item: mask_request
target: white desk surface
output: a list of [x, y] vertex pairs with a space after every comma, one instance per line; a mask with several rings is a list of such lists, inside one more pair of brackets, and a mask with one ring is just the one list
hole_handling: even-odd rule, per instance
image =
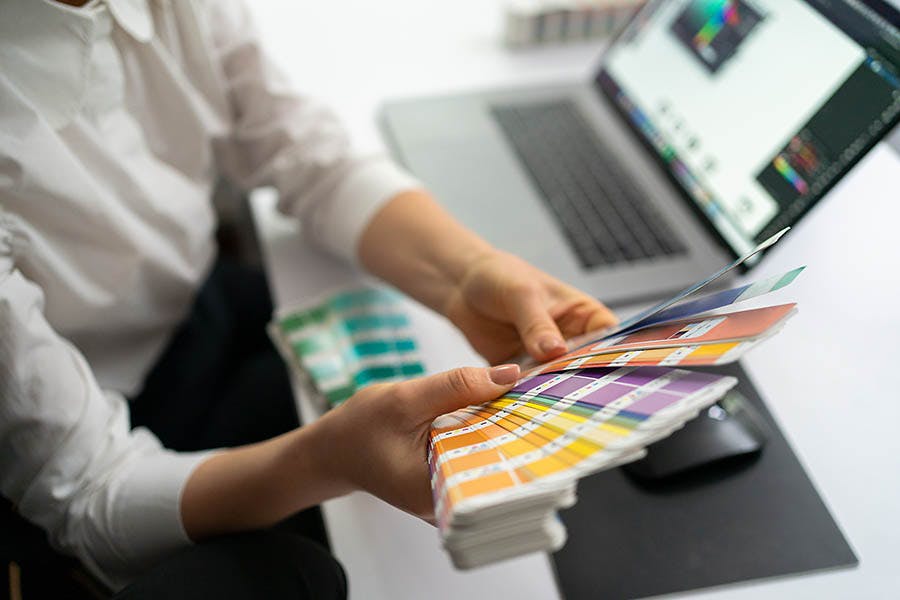
[[[873, 152], [754, 270], [754, 277], [778, 273], [803, 263], [810, 267], [776, 299], [799, 301], [801, 310], [781, 334], [754, 352], [743, 362], [861, 561], [858, 568], [746, 583], [686, 594], [698, 598], [898, 598], [900, 593], [900, 385], [887, 381], [900, 356], [900, 253], [897, 242], [900, 220], [900, 159], [887, 150]], [[363, 150], [381, 148], [374, 119], [379, 103], [391, 98], [588, 76], [600, 46], [588, 44], [510, 54], [500, 46], [498, 0], [459, 0], [442, 4], [409, 0], [328, 2], [253, 0], [252, 4], [269, 49], [300, 89], [311, 91], [337, 109]], [[457, 573], [448, 562], [434, 529], [362, 493], [324, 503], [325, 517], [335, 551], [349, 571], [352, 599], [439, 598], [558, 598], [548, 558], [534, 555], [478, 570]], [[253, 210], [277, 304], [293, 304], [356, 275], [306, 247], [295, 225], [274, 213], [272, 193], [260, 192], [253, 199]], [[410, 305], [429, 372], [479, 362], [477, 357], [448, 323], [415, 305]], [[302, 397], [300, 403], [305, 420], [314, 417], [313, 407]], [[891, 166], [891, 175], [876, 181], [873, 172], [887, 173]]]

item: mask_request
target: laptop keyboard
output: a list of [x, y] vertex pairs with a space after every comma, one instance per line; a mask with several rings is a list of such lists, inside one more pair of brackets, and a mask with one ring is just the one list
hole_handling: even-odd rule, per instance
[[599, 139], [573, 102], [564, 100], [537, 104], [494, 106], [492, 113], [538, 187], [584, 267], [589, 268], [625, 262], [634, 262], [683, 253], [686, 249], [663, 218], [635, 185], [610, 148]]

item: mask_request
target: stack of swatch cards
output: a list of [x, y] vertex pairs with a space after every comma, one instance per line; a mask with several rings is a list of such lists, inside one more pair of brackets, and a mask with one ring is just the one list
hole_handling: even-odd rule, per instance
[[370, 384], [397, 381], [424, 374], [424, 369], [412, 331], [409, 317], [398, 294], [385, 288], [373, 286], [361, 286], [338, 291], [310, 304], [281, 311], [279, 315], [269, 326], [269, 333], [294, 375], [311, 387], [324, 408], [336, 407], [360, 389]]
[[549, 363], [533, 367], [511, 391], [499, 399], [439, 417], [432, 425], [428, 453], [437, 522], [446, 549], [457, 567], [468, 568], [539, 550], [553, 551], [565, 544], [566, 532], [555, 512], [574, 503], [577, 479], [642, 457], [648, 445], [671, 434], [726, 394], [737, 382], [736, 378], [687, 370], [683, 367], [726, 364], [738, 360], [746, 352], [777, 332], [796, 311], [796, 304], [725, 312], [721, 309], [787, 286], [802, 271], [802, 267], [755, 283], [698, 297], [697, 292], [778, 240], [782, 231], [727, 267], [672, 298], [608, 330], [572, 341], [569, 353]]

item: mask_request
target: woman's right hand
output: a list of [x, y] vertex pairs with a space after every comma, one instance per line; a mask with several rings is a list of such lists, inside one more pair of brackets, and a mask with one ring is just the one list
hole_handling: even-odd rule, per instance
[[520, 373], [518, 365], [502, 365], [490, 368], [460, 368], [435, 375], [398, 383], [374, 385], [359, 392], [342, 405], [327, 414], [315, 424], [329, 443], [322, 451], [322, 458], [328, 465], [331, 472], [343, 478], [349, 487], [366, 491], [399, 508], [427, 520], [433, 519], [433, 506], [429, 473], [426, 457], [429, 430], [435, 418], [463, 407], [492, 400], [507, 392], [519, 378]]

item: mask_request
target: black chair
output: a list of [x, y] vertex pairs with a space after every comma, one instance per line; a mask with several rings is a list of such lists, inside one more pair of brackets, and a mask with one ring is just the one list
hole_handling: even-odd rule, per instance
[[52, 549], [43, 530], [30, 523], [20, 516], [6, 499], [0, 499], [0, 562], [2, 569], [0, 576], [0, 599], [19, 600], [55, 599], [90, 600], [110, 598], [110, 591], [85, 570], [76, 559], [64, 556]]

